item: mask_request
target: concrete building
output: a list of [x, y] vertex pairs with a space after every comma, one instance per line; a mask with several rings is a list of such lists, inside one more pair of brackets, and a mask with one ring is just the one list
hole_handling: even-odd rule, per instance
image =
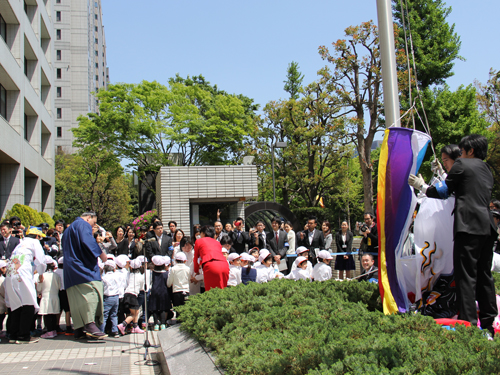
[[245, 218], [245, 200], [257, 198], [258, 194], [257, 166], [253, 165], [243, 165], [241, 166], [207, 166], [185, 167], [162, 167], [156, 179], [156, 207], [160, 218], [165, 227], [170, 220], [176, 221], [179, 227], [184, 231], [185, 235], [190, 235], [193, 224], [213, 224], [216, 218], [217, 210], [221, 210], [221, 221], [231, 223], [238, 217]]
[[109, 77], [106, 61], [105, 35], [102, 20], [101, 0], [54, 0], [53, 18], [54, 24], [54, 43], [55, 109], [55, 122], [56, 136], [55, 140], [56, 152], [74, 153], [73, 135], [70, 129], [78, 125], [77, 117], [91, 112], [98, 113], [98, 103], [94, 95], [98, 90], [107, 88]]
[[51, 15], [52, 1], [42, 0], [0, 0], [0, 193], [0, 213], [2, 217], [16, 203], [28, 205], [37, 210], [46, 212], [50, 215], [54, 215], [54, 187], [55, 183], [54, 152], [54, 124], [53, 115], [54, 101], [53, 56], [54, 50], [53, 46], [54, 32]]

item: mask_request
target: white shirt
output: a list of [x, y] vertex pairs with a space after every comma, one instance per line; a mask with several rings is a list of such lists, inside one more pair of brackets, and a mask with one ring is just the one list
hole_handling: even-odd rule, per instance
[[118, 292], [119, 298], [123, 298], [125, 291], [127, 287], [130, 274], [128, 270], [125, 268], [121, 268], [123, 269], [117, 269], [115, 272], [117, 275], [120, 282]]
[[314, 231], [310, 231], [308, 232], [308, 236], [309, 244], [311, 245], [313, 241], [315, 229], [312, 230]]
[[[306, 270], [310, 278], [311, 276], [312, 278], [313, 271], [313, 267], [311, 262], [309, 261], [307, 261], [307, 266]], [[292, 266], [291, 271], [293, 271], [298, 268], [297, 267], [294, 262]]]
[[60, 290], [65, 290], [64, 285], [64, 270], [59, 268], [58, 268], [53, 272], [57, 274], [58, 274], [61, 280], [61, 283]]
[[135, 273], [131, 272], [129, 278], [127, 288], [126, 287], [124, 294], [129, 293], [138, 296], [138, 295], [143, 288], [144, 287], [145, 279], [144, 275], [139, 272]]
[[182, 292], [189, 293], [190, 289], [189, 287], [190, 275], [190, 268], [184, 263], [177, 263], [172, 267], [170, 269], [169, 274], [167, 280], [167, 286], [172, 288], [173, 293]]
[[229, 268], [229, 273], [228, 286], [235, 286], [241, 283], [241, 267], [232, 265], [230, 265]]
[[332, 271], [331, 267], [323, 262], [320, 262], [315, 265], [313, 269], [312, 278], [316, 281], [325, 281], [331, 279], [332, 275]]
[[298, 280], [302, 279], [307, 280], [311, 280], [311, 277], [307, 271], [300, 268], [296, 268], [296, 269], [290, 272], [286, 277], [288, 279]]
[[270, 281], [275, 278], [275, 271], [274, 267], [270, 266], [271, 267], [266, 267], [266, 266], [262, 264], [254, 268], [257, 270], [256, 282], [259, 283], [264, 283]]
[[101, 277], [103, 285], [103, 296], [115, 296], [119, 295], [119, 292], [121, 287], [122, 279], [121, 272], [108, 272], [104, 274]]

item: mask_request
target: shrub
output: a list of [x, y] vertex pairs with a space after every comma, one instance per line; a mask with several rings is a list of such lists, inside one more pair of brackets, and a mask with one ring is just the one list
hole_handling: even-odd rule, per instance
[[495, 282], [495, 288], [496, 294], [500, 295], [500, 273], [496, 272], [492, 272], [493, 277]]
[[148, 211], [133, 220], [132, 224], [137, 235], [140, 235], [140, 227], [146, 225], [144, 226], [148, 226], [152, 223], [151, 222], [153, 216], [157, 215], [157, 211], [154, 209], [155, 210]]
[[35, 226], [39, 224], [44, 222], [39, 212], [36, 210], [26, 205], [14, 204], [11, 210], [7, 211], [6, 215], [3, 220], [7, 220], [13, 216], [18, 216], [21, 220], [22, 225], [27, 228], [30, 226]]
[[54, 228], [55, 226], [55, 222], [47, 213], [43, 212], [39, 212], [39, 216], [40, 215], [42, 220], [39, 224], [43, 222], [43, 223], [47, 223], [49, 226], [49, 228]]
[[478, 328], [457, 327], [456, 331], [449, 331], [436, 324], [432, 318], [419, 315], [398, 315], [386, 316], [381, 311], [377, 285], [367, 283], [327, 281], [323, 283], [286, 280], [275, 280], [266, 284], [252, 283], [224, 289], [213, 289], [206, 293], [191, 296], [185, 306], [178, 308], [182, 315], [181, 329], [191, 333], [194, 337], [216, 351], [218, 363], [230, 374], [313, 374], [317, 375], [352, 374], [486, 374], [500, 373], [500, 339], [489, 343]]

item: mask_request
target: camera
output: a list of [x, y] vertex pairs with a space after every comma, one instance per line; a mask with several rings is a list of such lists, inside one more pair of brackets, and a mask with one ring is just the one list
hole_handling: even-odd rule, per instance
[[364, 233], [365, 232], [368, 230], [368, 226], [365, 223], [361, 222], [357, 222], [357, 226], [358, 226], [360, 231]]

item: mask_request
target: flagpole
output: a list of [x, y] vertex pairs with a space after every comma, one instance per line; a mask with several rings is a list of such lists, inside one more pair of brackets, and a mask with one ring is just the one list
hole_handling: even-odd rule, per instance
[[391, 0], [377, 0], [377, 7], [380, 51], [382, 70], [384, 105], [384, 112], [387, 127], [400, 127], [400, 113], [396, 64], [396, 58], [394, 36], [393, 22], [391, 4]]

